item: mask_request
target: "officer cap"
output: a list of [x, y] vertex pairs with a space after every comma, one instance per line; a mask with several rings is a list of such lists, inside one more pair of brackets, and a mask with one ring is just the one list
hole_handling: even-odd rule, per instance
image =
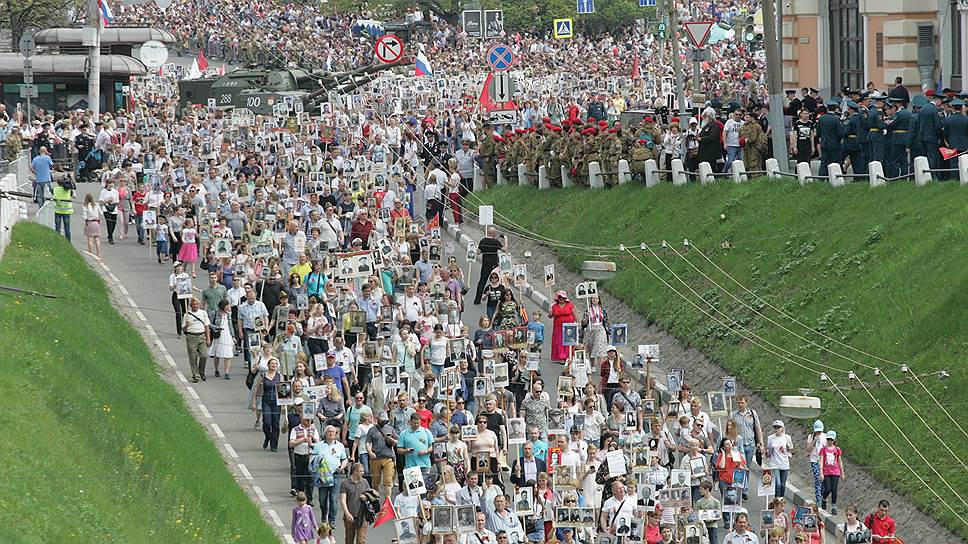
[[965, 106], [965, 102], [963, 100], [959, 99], [955, 99], [951, 101], [951, 106], [958, 108]]
[[928, 102], [927, 98], [923, 95], [918, 95], [913, 98], [911, 103], [912, 107], [917, 107], [919, 108], [925, 106]]
[[848, 100], [846, 103], [847, 107], [853, 109], [858, 109], [859, 105], [855, 102], [852, 100]]
[[839, 103], [838, 101], [831, 98], [824, 102], [824, 105], [830, 107], [836, 107], [840, 104]]

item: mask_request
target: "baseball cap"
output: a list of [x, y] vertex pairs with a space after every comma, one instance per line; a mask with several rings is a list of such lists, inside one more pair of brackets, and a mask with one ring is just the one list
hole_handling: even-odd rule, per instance
[[298, 406], [304, 404], [304, 399], [301, 397], [296, 397], [293, 402], [294, 405]]
[[327, 359], [330, 358], [335, 358], [336, 356], [335, 352], [333, 351], [328, 351], [326, 355]]
[[824, 423], [820, 420], [816, 420], [813, 425], [813, 431], [816, 432], [823, 432], [824, 430]]
[[837, 439], [837, 435], [836, 431], [832, 430], [826, 433], [826, 438], [830, 440], [835, 440]]
[[774, 428], [777, 427], [785, 427], [783, 421], [781, 420], [775, 420], [772, 425]]

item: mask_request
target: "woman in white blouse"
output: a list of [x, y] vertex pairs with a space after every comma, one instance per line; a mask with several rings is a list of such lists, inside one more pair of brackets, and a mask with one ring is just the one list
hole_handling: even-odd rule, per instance
[[87, 240], [88, 252], [93, 254], [100, 258], [101, 256], [101, 248], [100, 235], [101, 227], [100, 223], [101, 219], [101, 210], [95, 201], [93, 194], [88, 193], [85, 198], [83, 210], [83, 218], [85, 223], [84, 232]]

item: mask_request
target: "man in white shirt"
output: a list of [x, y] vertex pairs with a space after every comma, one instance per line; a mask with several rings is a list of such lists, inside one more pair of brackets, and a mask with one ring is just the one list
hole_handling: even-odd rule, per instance
[[400, 319], [410, 323], [412, 329], [416, 327], [416, 323], [420, 318], [423, 304], [420, 298], [415, 295], [415, 288], [412, 284], [405, 288], [404, 295], [400, 302]]
[[496, 544], [497, 540], [495, 534], [485, 527], [486, 517], [483, 512], [477, 512], [476, 517], [476, 523], [475, 532], [462, 534], [460, 537], [459, 544]]
[[[310, 504], [312, 504], [313, 478], [309, 470], [310, 453], [314, 444], [319, 441], [318, 431], [311, 418], [304, 415], [299, 425], [292, 429], [289, 434], [289, 446], [293, 452], [293, 460], [296, 479], [295, 491], [304, 491]], [[296, 409], [301, 411], [303, 399], [299, 396], [294, 402]]]
[[748, 516], [746, 513], [739, 513], [736, 517], [733, 531], [727, 533], [722, 544], [759, 544], [758, 538], [754, 531], [750, 530]]
[[210, 321], [207, 311], [201, 308], [200, 300], [193, 297], [190, 303], [190, 310], [183, 315], [182, 330], [185, 335], [193, 383], [197, 383], [199, 378], [205, 381], [205, 364], [207, 360], [207, 346], [211, 345]]
[[330, 353], [334, 353], [336, 358], [336, 363], [340, 366], [347, 377], [349, 384], [357, 384], [356, 371], [356, 359], [353, 351], [345, 346], [345, 341], [342, 336], [336, 335], [333, 340], [333, 347]]
[[325, 212], [325, 216], [322, 220], [319, 226], [320, 230], [320, 237], [326, 248], [332, 251], [343, 245], [344, 238], [344, 234], [341, 221], [335, 215], [333, 206], [327, 206]]
[[743, 113], [741, 109], [737, 109], [731, 113], [729, 118], [724, 125], [724, 140], [727, 150], [727, 156], [723, 172], [729, 172], [733, 161], [738, 159], [743, 161], [743, 152], [740, 143], [739, 131], [743, 124], [742, 117]]
[[637, 498], [626, 496], [625, 484], [620, 481], [614, 481], [612, 485], [613, 496], [603, 503], [599, 521], [599, 528], [602, 532], [613, 535], [628, 535], [631, 529], [631, 523]]

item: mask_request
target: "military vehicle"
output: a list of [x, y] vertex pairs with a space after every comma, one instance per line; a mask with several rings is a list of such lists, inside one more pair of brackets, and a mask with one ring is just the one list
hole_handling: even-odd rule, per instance
[[271, 115], [275, 104], [287, 101], [301, 102], [303, 111], [312, 112], [318, 111], [321, 105], [327, 101], [329, 92], [346, 93], [375, 80], [380, 72], [398, 66], [404, 66], [411, 63], [399, 62], [394, 64], [381, 64], [363, 67], [348, 72], [330, 72], [322, 70], [309, 71], [289, 68], [263, 68], [253, 67], [237, 70], [215, 78], [205, 78], [179, 81], [179, 103], [180, 109], [192, 104], [206, 106], [214, 98], [216, 108], [245, 108], [257, 115]]

